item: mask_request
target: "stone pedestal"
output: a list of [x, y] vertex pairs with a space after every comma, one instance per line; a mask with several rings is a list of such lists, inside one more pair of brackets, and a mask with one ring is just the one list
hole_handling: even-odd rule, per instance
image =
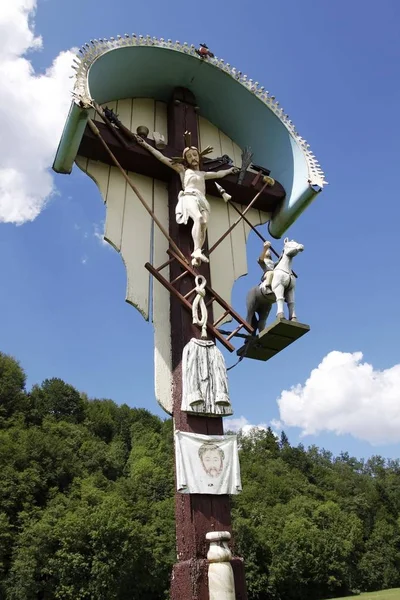
[[230, 533], [225, 531], [211, 532], [207, 533], [206, 538], [210, 543], [210, 548], [207, 555], [209, 563], [208, 575], [209, 595], [209, 600], [235, 600], [235, 590], [234, 573], [230, 561], [232, 558], [232, 554], [227, 544], [231, 537]]

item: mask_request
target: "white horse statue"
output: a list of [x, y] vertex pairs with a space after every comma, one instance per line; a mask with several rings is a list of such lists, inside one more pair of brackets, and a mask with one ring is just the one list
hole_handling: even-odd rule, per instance
[[[263, 278], [261, 284], [252, 288], [247, 295], [247, 322], [253, 326], [256, 334], [257, 330], [261, 332], [264, 328], [273, 303], [277, 302], [277, 319], [284, 319], [284, 302], [287, 302], [289, 314], [289, 320], [293, 321], [297, 321], [295, 310], [295, 277], [292, 272], [291, 265], [293, 257], [304, 250], [304, 246], [292, 240], [285, 238], [283, 252], [274, 266], [270, 286], [268, 278]], [[256, 313], [259, 315], [257, 320]]]

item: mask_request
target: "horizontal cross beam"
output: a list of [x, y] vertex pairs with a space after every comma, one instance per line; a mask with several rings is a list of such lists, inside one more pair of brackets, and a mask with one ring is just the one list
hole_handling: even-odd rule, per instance
[[[101, 135], [124, 170], [134, 172], [146, 176], [168, 182], [174, 174], [173, 170], [159, 161], [138, 144], [132, 143], [124, 147], [104, 123], [96, 121], [96, 125], [100, 131]], [[251, 202], [256, 192], [262, 189], [262, 181], [256, 186], [252, 185], [254, 178], [254, 173], [246, 172], [242, 185], [237, 184], [238, 175], [229, 175], [223, 179], [223, 187], [232, 197], [232, 201], [245, 206]], [[83, 157], [110, 165], [114, 164], [96, 135], [87, 126], [79, 148], [78, 154]], [[279, 182], [275, 182], [274, 186], [266, 188], [254, 205], [256, 209], [266, 212], [273, 212], [278, 208], [285, 196], [285, 190]], [[209, 179], [206, 183], [207, 194], [214, 196], [218, 195], [214, 182]], [[162, 152], [169, 157], [178, 156], [182, 152], [167, 146]], [[202, 168], [207, 171], [207, 161]], [[146, 140], [151, 144], [152, 140]], [[221, 166], [222, 169], [227, 167]]]

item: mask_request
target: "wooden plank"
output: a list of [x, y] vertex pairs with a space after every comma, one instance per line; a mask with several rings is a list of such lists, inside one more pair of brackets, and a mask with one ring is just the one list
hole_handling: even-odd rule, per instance
[[[244, 229], [244, 223], [241, 223], [234, 229], [230, 235], [233, 262], [234, 280], [235, 281], [240, 277], [247, 274], [247, 262], [246, 241], [246, 237]], [[236, 167], [235, 151], [233, 141], [221, 131], [219, 133], [220, 137], [221, 155], [227, 154], [231, 157]], [[232, 207], [228, 205], [228, 211], [229, 227], [237, 218], [237, 214]], [[237, 208], [242, 212], [243, 208], [239, 205], [236, 204]], [[222, 179], [219, 183], [223, 186], [224, 184]]]
[[213, 151], [209, 154], [207, 154], [207, 157], [217, 157], [221, 156], [221, 146], [220, 139], [219, 130], [207, 120], [200, 116], [199, 117], [199, 140], [200, 150], [202, 150], [209, 145], [213, 147]]
[[109, 181], [111, 168], [110, 166], [98, 161], [88, 160], [87, 173], [93, 180], [97, 185], [99, 189], [102, 196], [104, 202], [106, 202], [107, 195], [108, 191]]
[[154, 131], [164, 135], [166, 143], [168, 144], [168, 134], [167, 111], [167, 106], [165, 102], [156, 101], [155, 106], [155, 110]]
[[285, 348], [288, 344], [292, 343], [293, 339], [291, 336], [284, 336], [279, 334], [275, 334], [270, 331], [262, 337], [263, 334], [261, 332], [259, 339], [260, 344], [265, 348], [279, 352]]
[[219, 131], [221, 154], [221, 156], [227, 154], [232, 160], [236, 167], [235, 160], [235, 156], [233, 144], [232, 140], [225, 134], [221, 131]]
[[230, 341], [230, 339], [239, 333], [239, 331], [244, 327], [242, 326], [244, 325], [240, 324], [227, 336], [226, 340], [229, 341]]
[[[95, 121], [102, 137], [121, 165], [127, 171], [133, 171], [157, 179], [168, 182], [175, 177], [174, 171], [159, 161], [139, 145], [134, 144], [126, 149], [103, 122]], [[100, 161], [113, 166], [112, 160], [98, 137], [87, 126], [80, 145], [78, 154], [89, 159]], [[223, 184], [228, 193], [234, 196], [236, 202], [243, 205], [248, 205], [254, 197], [256, 191], [251, 184], [254, 178], [252, 173], [247, 173], [244, 178], [243, 185], [237, 186], [237, 175], [232, 174], [223, 179]], [[281, 183], [277, 182], [272, 188], [267, 187], [258, 199], [253, 208], [258, 208], [267, 212], [277, 210], [285, 195], [285, 191]], [[172, 146], [168, 146], [162, 152], [168, 157], [180, 155], [182, 150]], [[215, 195], [215, 182], [209, 179], [206, 183], [207, 194]], [[150, 138], [148, 143], [153, 144]]]
[[[272, 212], [265, 211], [259, 210], [259, 221], [261, 225], [266, 223], [269, 222], [272, 216]], [[269, 236], [268, 231], [265, 227], [264, 231], [266, 234], [265, 238]]]
[[131, 130], [132, 112], [132, 99], [122, 99], [118, 100], [116, 110], [119, 119], [122, 124], [130, 130]]
[[77, 155], [76, 159], [75, 157], [75, 162], [78, 167], [85, 173], [87, 173], [87, 167], [89, 160], [89, 159], [79, 155]]
[[[246, 217], [254, 226], [258, 226], [263, 224], [269, 221], [271, 214], [272, 213], [262, 212], [257, 209], [252, 208], [246, 213]], [[245, 235], [247, 240], [249, 233], [252, 231], [250, 226], [244, 222], [244, 229]], [[262, 231], [260, 230], [262, 234], [265, 238], [268, 238], [268, 232], [264, 230]], [[237, 205], [239, 209], [243, 212], [243, 206], [241, 209], [239, 204]]]
[[153, 99], [145, 98], [134, 98], [133, 101], [132, 115], [131, 130], [135, 133], [138, 126], [146, 126], [149, 130], [149, 135], [154, 131], [155, 121], [155, 102]]
[[[231, 241], [233, 263], [234, 279], [236, 281], [240, 277], [247, 274], [248, 269], [247, 264], [246, 234], [244, 228], [245, 222], [242, 220], [232, 231], [229, 237]], [[229, 227], [238, 219], [238, 214], [231, 205], [228, 204], [228, 209]], [[240, 212], [243, 212], [243, 207], [238, 204], [234, 204]]]
[[291, 321], [284, 319], [276, 320], [263, 330], [259, 335], [260, 342], [265, 338], [268, 339], [267, 336], [269, 332], [273, 333], [276, 335], [285, 337], [292, 340], [297, 339], [309, 331], [310, 327], [306, 324], [301, 323], [297, 321]]
[[212, 324], [214, 325], [212, 326], [217, 327], [222, 320], [230, 313], [228, 312], [230, 311], [226, 310], [225, 311], [221, 317]]
[[[227, 236], [211, 255], [210, 260], [211, 286], [228, 304], [231, 304], [231, 295], [233, 284], [235, 280], [233, 261], [231, 236]], [[230, 226], [228, 208], [227, 204], [220, 198], [207, 196], [211, 209], [210, 218], [208, 226], [208, 246], [211, 247]], [[220, 305], [214, 304], [214, 320], [220, 319], [224, 311]], [[231, 316], [227, 316], [221, 323], [227, 322], [231, 320]]]
[[[199, 598], [208, 598], [207, 583], [207, 565], [203, 564], [208, 549], [205, 540], [206, 533], [212, 530], [230, 530], [231, 523], [229, 497], [203, 494], [186, 495], [177, 493], [175, 497], [177, 554], [179, 562], [175, 565], [172, 577], [171, 597], [175, 599], [189, 598], [192, 590], [200, 590]], [[181, 302], [175, 295], [171, 295], [171, 305], [172, 339], [174, 415], [174, 425], [177, 430], [209, 435], [223, 433], [223, 424], [222, 417], [211, 418], [187, 413], [181, 410], [182, 394], [182, 351], [192, 337], [198, 338], [200, 334], [199, 329], [193, 325], [191, 311], [183, 310]], [[197, 132], [197, 115], [195, 111], [196, 99], [189, 90], [176, 87], [168, 107], [169, 141], [181, 152], [181, 145], [185, 129], [192, 132], [194, 144], [198, 145]], [[175, 205], [180, 186], [178, 178], [173, 176], [169, 188], [170, 234], [177, 242], [184, 255], [189, 258], [191, 249], [190, 227], [179, 227], [175, 220]], [[240, 572], [236, 589], [236, 596], [244, 599], [246, 595], [244, 577]], [[193, 284], [188, 278], [178, 282], [179, 290], [183, 296]], [[179, 274], [180, 264], [173, 262], [170, 267], [171, 279]], [[210, 276], [208, 265], [204, 263], [199, 271], [209, 280]], [[211, 310], [208, 317], [213, 321]], [[179, 99], [180, 105], [173, 102]]]
[[[211, 262], [211, 277], [214, 282], [217, 272], [224, 275], [218, 278], [217, 290], [230, 304], [233, 285], [236, 280], [248, 272], [246, 243], [248, 233], [251, 228], [242, 221], [232, 232], [229, 236], [229, 242], [225, 244], [217, 257], [215, 255], [219, 249], [214, 253]], [[227, 154], [231, 157], [236, 166], [241, 166], [241, 148], [220, 130], [219, 132], [220, 155]], [[216, 128], [203, 118], [199, 116], [201, 146], [203, 147], [208, 144], [218, 146]], [[227, 205], [227, 226], [224, 231], [238, 218], [232, 206]], [[250, 213], [250, 223], [255, 219], [257, 224], [264, 222], [259, 210], [252, 209]], [[209, 247], [219, 238], [212, 240], [216, 228], [211, 227], [211, 235], [209, 226]], [[213, 202], [212, 211], [219, 216], [224, 211]], [[223, 314], [220, 308], [214, 307], [216, 320]], [[226, 270], [228, 261], [232, 263], [233, 269]], [[234, 204], [242, 213], [243, 209], [240, 205]], [[220, 268], [225, 261], [225, 272]], [[228, 316], [223, 322], [231, 320]], [[209, 221], [213, 220], [212, 214]], [[219, 182], [223, 185], [223, 181]]]
[[[170, 295], [168, 291], [156, 278], [152, 276], [152, 318], [154, 329], [155, 388], [156, 398], [160, 405], [168, 414], [173, 414], [172, 381], [171, 325], [169, 317], [170, 303]], [[154, 179], [153, 209], [156, 216], [167, 226], [169, 221], [168, 198], [168, 192], [166, 184]], [[152, 259], [153, 265], [158, 265], [166, 261], [167, 256], [168, 242], [159, 229], [153, 223], [153, 254]], [[169, 281], [169, 264], [163, 271], [165, 278]]]
[[123, 220], [127, 183], [117, 167], [111, 167], [106, 201], [107, 205], [105, 229], [105, 239], [119, 252], [121, 248]]
[[[122, 226], [121, 253], [126, 268], [127, 280], [126, 301], [138, 309], [147, 321], [149, 316], [149, 293], [150, 275], [142, 266], [151, 259], [151, 236], [152, 218], [139, 201], [136, 195], [128, 185], [126, 189], [125, 203]], [[133, 183], [140, 191], [148, 205], [152, 207], [153, 199], [153, 180], [144, 176], [133, 173], [127, 173]]]
[[262, 347], [250, 346], [246, 352], [244, 350], [245, 346], [244, 346], [238, 350], [237, 354], [240, 356], [244, 355], [244, 358], [256, 359], [257, 360], [265, 361], [269, 360], [275, 356], [279, 351], [275, 350], [267, 349]]
[[281, 320], [277, 319], [267, 327], [257, 336], [250, 338], [237, 352], [238, 355], [246, 358], [251, 358], [265, 361], [271, 358], [308, 332], [310, 328], [307, 324], [291, 321], [284, 319]]
[[[238, 278], [246, 274], [248, 270], [247, 263], [246, 234], [245, 227], [252, 229], [242, 220], [232, 231], [228, 237], [217, 248], [212, 254], [211, 267], [211, 278], [213, 283], [216, 279], [217, 291], [230, 305], [233, 285]], [[209, 229], [209, 247], [234, 223], [238, 220], [238, 216], [233, 207], [228, 204], [223, 209], [216, 201], [212, 201], [212, 204]], [[260, 214], [258, 210], [249, 209], [250, 219], [250, 223], [255, 218], [257, 223], [261, 220]], [[215, 315], [217, 319], [222, 315], [221, 309], [215, 308]], [[220, 235], [214, 240], [213, 237], [220, 226]], [[243, 213], [243, 208], [239, 205], [234, 205]], [[222, 322], [227, 322], [232, 319], [228, 317]]]
[[104, 202], [106, 202], [109, 180], [110, 171], [111, 167], [105, 164], [98, 161], [94, 161], [83, 157], [78, 155], [75, 160], [75, 162], [79, 168], [83, 171], [94, 181], [98, 188], [102, 196]]

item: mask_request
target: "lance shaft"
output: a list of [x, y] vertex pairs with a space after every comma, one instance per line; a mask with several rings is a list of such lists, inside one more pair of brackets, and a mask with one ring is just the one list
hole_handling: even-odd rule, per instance
[[187, 262], [185, 257], [156, 216], [155, 214], [147, 204], [139, 191], [128, 176], [111, 150], [101, 135], [99, 130], [92, 120], [89, 117], [88, 121], [88, 125], [91, 131], [96, 135], [114, 163], [121, 173], [128, 184], [134, 192], [145, 209], [148, 212], [163, 234], [168, 240], [171, 246], [180, 257], [186, 262]]
[[[253, 224], [248, 220], [246, 216], [245, 217], [243, 212], [242, 214], [240, 211], [234, 204], [230, 199], [228, 202], [231, 207], [236, 211], [251, 228], [261, 240], [262, 240], [265, 244], [266, 240]], [[270, 248], [274, 255], [279, 259], [279, 255], [276, 251], [271, 245]], [[292, 274], [296, 279], [298, 277], [296, 273], [292, 270]]]
[[261, 189], [252, 200], [243, 212], [242, 214], [238, 211], [240, 215], [239, 219], [232, 224], [227, 230], [213, 245], [209, 250], [208, 254], [211, 254], [243, 219], [245, 215], [250, 209], [264, 191], [268, 184], [266, 181]]

